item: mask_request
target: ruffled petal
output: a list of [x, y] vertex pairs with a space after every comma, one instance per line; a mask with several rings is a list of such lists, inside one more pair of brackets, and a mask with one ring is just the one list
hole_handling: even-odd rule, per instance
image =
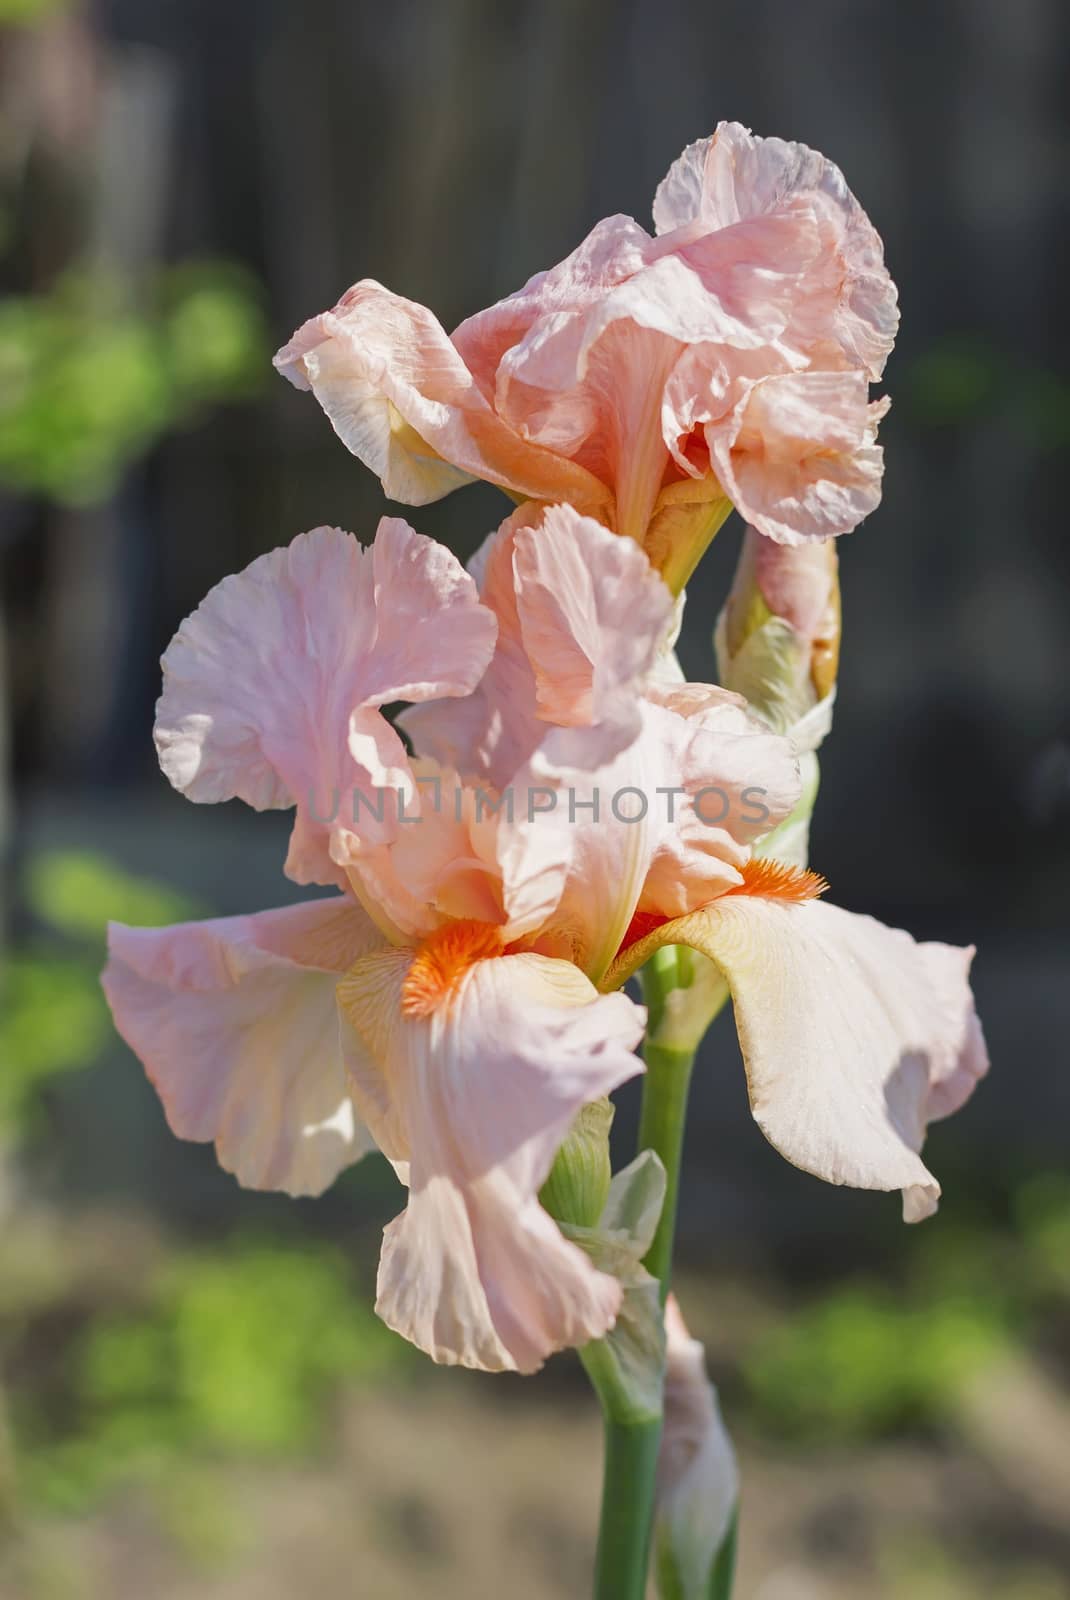
[[537, 715], [535, 675], [524, 643], [517, 604], [514, 546], [519, 529], [540, 525], [547, 509], [540, 502], [528, 501], [508, 517], [484, 542], [469, 565], [478, 583], [482, 602], [492, 610], [499, 626], [493, 661], [474, 693], [460, 700], [410, 707], [397, 719], [419, 753], [459, 772], [463, 777], [498, 789], [504, 786], [529, 755], [546, 730]]
[[639, 705], [640, 728], [634, 741], [622, 750], [599, 730], [558, 730], [549, 735], [513, 783], [513, 817], [497, 820], [494, 847], [502, 872], [504, 903], [512, 936], [537, 935], [555, 953], [568, 954], [597, 982], [612, 960], [637, 910], [675, 917], [739, 883], [751, 840], [790, 813], [799, 795], [798, 768], [790, 743], [749, 720], [737, 698], [705, 686], [656, 686]]
[[875, 442], [877, 426], [889, 402], [866, 403], [867, 381], [861, 373], [815, 371], [768, 378], [754, 385], [729, 419], [706, 425], [706, 437], [718, 477], [738, 510], [759, 532], [780, 543], [794, 545], [851, 532], [880, 503], [884, 453]]
[[238, 797], [258, 810], [296, 805], [298, 811], [286, 871], [299, 882], [344, 882], [329, 854], [329, 838], [339, 819], [351, 817], [358, 792], [371, 802], [360, 813], [369, 827], [382, 807], [373, 791], [409, 785], [405, 746], [376, 708], [389, 701], [468, 694], [476, 685], [492, 653], [496, 627], [492, 614], [479, 603], [474, 583], [453, 556], [397, 519], [383, 519], [370, 551], [339, 529], [320, 528], [261, 558], [216, 586], [178, 632], [163, 658], [164, 688], [158, 705], [155, 737], [161, 765], [172, 784], [191, 799], [208, 803]]
[[594, 510], [605, 502], [605, 491], [580, 466], [528, 442], [498, 416], [457, 349], [431, 312], [368, 279], [354, 285], [333, 310], [307, 321], [275, 356], [275, 366], [299, 388], [311, 388], [344, 444], [380, 477], [386, 495], [407, 504], [427, 504], [474, 477], [484, 478], [518, 494], [549, 500], [562, 499]]
[[505, 921], [498, 864], [487, 848], [487, 831], [478, 824], [492, 812], [498, 798], [490, 788], [463, 786], [455, 772], [421, 757], [413, 766], [417, 796], [404, 809], [404, 819], [389, 843], [379, 845], [343, 831], [340, 848], [347, 861], [350, 886], [395, 943], [421, 939], [449, 920], [464, 919], [497, 924]]
[[644, 1012], [624, 996], [599, 997], [591, 985], [569, 964], [523, 953], [479, 960], [453, 980], [440, 1005], [423, 1016], [406, 1016], [401, 1012], [406, 980], [419, 955], [392, 952], [360, 960], [338, 989], [341, 1011], [375, 1063], [375, 1081], [354, 1079], [356, 1101], [391, 1157], [409, 1163], [409, 1205], [385, 1231], [376, 1309], [388, 1324], [439, 1362], [497, 1370], [535, 1371], [553, 1351], [599, 1337], [613, 1324], [620, 1302], [620, 1286], [563, 1237], [536, 1197], [578, 1108], [642, 1070], [632, 1052], [642, 1035]]
[[731, 989], [754, 1117], [771, 1143], [793, 1164], [830, 1182], [878, 1190], [903, 1189], [905, 1220], [916, 1221], [935, 1211], [941, 1189], [919, 1156], [928, 1123], [962, 1105], [989, 1065], [968, 982], [972, 950], [915, 942], [908, 934], [823, 902], [794, 903], [730, 893], [697, 913], [668, 923], [622, 953], [602, 986], [623, 982], [661, 943], [688, 943], [719, 965]]
[[422, 706], [402, 714], [401, 723], [423, 753], [502, 790], [545, 736], [547, 725], [599, 728], [606, 738], [590, 742], [591, 759], [603, 759], [606, 748], [624, 748], [638, 728], [637, 692], [660, 661], [674, 622], [673, 599], [639, 548], [568, 506], [540, 506], [529, 503], [511, 516], [480, 552], [481, 598], [498, 619], [498, 643], [491, 665], [474, 694], [449, 705]]
[[581, 727], [610, 722], [627, 729], [634, 728], [635, 692], [653, 669], [673, 620], [673, 599], [637, 545], [613, 535], [590, 518], [580, 517], [568, 506], [549, 507], [538, 530], [526, 527], [515, 535], [514, 554], [519, 622], [524, 646], [535, 676], [537, 716], [552, 725]]
[[499, 370], [508, 352], [521, 345], [529, 333], [546, 318], [568, 316], [596, 305], [614, 287], [642, 268], [650, 254], [652, 242], [648, 233], [630, 217], [618, 214], [599, 221], [580, 245], [561, 262], [548, 270], [536, 274], [519, 290], [461, 323], [454, 331], [451, 339], [484, 392], [492, 395], [496, 392]]
[[805, 210], [824, 235], [822, 270], [810, 269], [797, 332], [800, 340], [814, 345], [835, 340], [846, 363], [863, 368], [873, 380], [880, 376], [896, 335], [898, 319], [896, 289], [885, 267], [881, 239], [848, 187], [838, 167], [805, 145], [755, 136], [737, 123], [721, 123], [713, 136], [688, 146], [658, 188], [654, 204], [655, 227], [659, 236], [682, 229], [727, 230], [756, 217]]
[[371, 922], [350, 898], [333, 897], [278, 910], [156, 929], [109, 926], [109, 959], [102, 980], [118, 1031], [141, 1060], [162, 1101], [172, 1131], [181, 1138], [215, 1143], [219, 1164], [248, 1188], [280, 1189], [294, 1195], [318, 1194], [374, 1144], [355, 1111], [339, 1046], [335, 994], [338, 975], [383, 941]]

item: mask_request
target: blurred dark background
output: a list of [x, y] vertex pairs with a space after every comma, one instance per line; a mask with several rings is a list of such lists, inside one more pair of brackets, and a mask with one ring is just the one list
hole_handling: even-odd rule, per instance
[[[567, 1360], [526, 1386], [416, 1369], [369, 1317], [378, 1229], [400, 1204], [390, 1173], [369, 1161], [318, 1203], [242, 1195], [203, 1149], [174, 1142], [136, 1064], [111, 1037], [94, 985], [106, 917], [148, 921], [257, 908], [297, 896], [280, 876], [285, 821], [182, 802], [156, 772], [150, 736], [160, 651], [209, 586], [259, 553], [325, 521], [370, 537], [385, 506], [377, 483], [339, 444], [316, 405], [270, 372], [273, 349], [359, 277], [374, 276], [454, 324], [568, 253], [599, 217], [622, 210], [648, 226], [653, 189], [678, 151], [724, 118], [813, 145], [837, 161], [883, 235], [904, 318], [887, 376], [886, 497], [869, 523], [841, 543], [845, 636], [835, 728], [827, 745], [811, 855], [840, 902], [928, 936], [977, 943], [976, 988], [995, 1067], [971, 1106], [929, 1141], [946, 1205], [922, 1231], [901, 1230], [894, 1199], [829, 1190], [784, 1166], [752, 1128], [730, 1024], [714, 1029], [698, 1074], [684, 1189], [680, 1281], [744, 1449], [748, 1489], [739, 1600], [991, 1596], [1067, 1600], [1070, 1545], [1068, 1057], [1070, 1026], [1070, 551], [1066, 539], [1067, 9], [1053, 0], [912, 3], [648, 0], [443, 0], [384, 8], [357, 0], [0, 0], [0, 824], [5, 850], [0, 1088], [0, 1355], [8, 1403], [0, 1443], [0, 1595], [16, 1597], [284, 1596], [319, 1585], [377, 1600], [419, 1592], [495, 1596], [503, 1561], [518, 1600], [584, 1592], [597, 1496], [597, 1429]], [[680, 654], [691, 678], [713, 676], [710, 634], [739, 545], [732, 518], [692, 584]], [[407, 516], [466, 557], [507, 510], [503, 497], [481, 485]], [[625, 1094], [616, 1129], [625, 1158], [636, 1107]]]

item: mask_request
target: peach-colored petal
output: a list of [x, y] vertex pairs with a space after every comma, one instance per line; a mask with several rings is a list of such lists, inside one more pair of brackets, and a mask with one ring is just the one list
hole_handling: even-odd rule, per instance
[[731, 1525], [739, 1498], [739, 1475], [734, 1449], [722, 1419], [717, 1395], [707, 1375], [704, 1346], [690, 1336], [674, 1295], [670, 1294], [665, 1307], [666, 1361], [664, 1388], [664, 1422], [658, 1457], [655, 1533], [655, 1559], [658, 1572], [671, 1576], [673, 1587], [666, 1583], [664, 1590], [697, 1600], [713, 1592], [710, 1587], [712, 1569]]
[[875, 442], [877, 425], [889, 402], [866, 403], [867, 383], [862, 373], [807, 372], [769, 378], [754, 385], [729, 419], [706, 426], [706, 437], [718, 476], [737, 509], [761, 533], [778, 542], [793, 545], [849, 532], [880, 503], [883, 454]]
[[630, 217], [617, 215], [601, 220], [571, 254], [551, 269], [536, 274], [519, 290], [461, 323], [454, 331], [451, 339], [484, 392], [494, 396], [499, 368], [507, 353], [521, 343], [542, 318], [555, 315], [564, 317], [597, 305], [607, 292], [643, 267], [650, 253], [652, 241], [646, 231]]
[[496, 824], [494, 847], [502, 870], [504, 902], [512, 935], [531, 934], [551, 938], [597, 982], [613, 958], [637, 909], [676, 917], [740, 882], [739, 869], [748, 859], [750, 840], [790, 813], [798, 797], [798, 770], [790, 744], [750, 721], [735, 698], [715, 690], [680, 714], [674, 690], [660, 687], [648, 692], [666, 700], [666, 706], [643, 700], [639, 735], [624, 751], [608, 743], [599, 766], [588, 766], [602, 736], [598, 731], [564, 729], [550, 734], [514, 782], [514, 817]]
[[336, 976], [383, 941], [362, 911], [349, 898], [335, 897], [262, 913], [157, 929], [110, 925], [109, 959], [102, 981], [119, 1032], [142, 1061], [161, 1098], [171, 1128], [180, 1138], [215, 1143], [219, 1163], [247, 1187], [317, 1195], [374, 1144], [354, 1109], [339, 1046], [335, 998]]
[[881, 240], [835, 164], [802, 144], [756, 137], [738, 123], [721, 123], [713, 136], [688, 146], [657, 189], [653, 215], [659, 236], [680, 229], [726, 230], [755, 218], [806, 207], [825, 237], [824, 271], [810, 273], [809, 337], [829, 337], [829, 328], [847, 360], [878, 379], [899, 325], [895, 288], [885, 268]]
[[383, 519], [369, 551], [341, 530], [320, 528], [261, 558], [216, 586], [179, 631], [163, 657], [164, 681], [154, 733], [162, 767], [172, 784], [194, 801], [214, 802], [237, 796], [258, 810], [296, 805], [297, 813], [286, 871], [299, 882], [344, 882], [327, 849], [335, 822], [351, 818], [357, 791], [373, 801], [359, 813], [369, 829], [382, 803], [372, 789], [409, 785], [408, 761], [401, 741], [376, 708], [397, 698], [418, 700], [467, 693], [475, 687], [492, 653], [496, 627], [492, 613], [479, 604], [474, 583], [450, 553], [396, 519]]
[[610, 722], [623, 727], [635, 727], [634, 705], [636, 688], [650, 675], [673, 619], [673, 599], [636, 544], [613, 535], [590, 518], [582, 518], [566, 505], [548, 508], [539, 529], [525, 528], [516, 533], [514, 548], [518, 617], [524, 646], [536, 678], [536, 713], [542, 721], [558, 726], [581, 727]]
[[473, 476], [487, 479], [517, 493], [543, 499], [564, 499], [593, 510], [605, 502], [605, 491], [581, 466], [530, 443], [497, 415], [458, 351], [429, 310], [396, 295], [370, 279], [355, 284], [334, 309], [306, 322], [275, 358], [275, 366], [298, 387], [312, 389], [343, 443], [379, 476], [388, 497], [416, 505], [437, 499]]
[[481, 601], [494, 612], [499, 627], [493, 661], [474, 693], [460, 700], [410, 707], [397, 719], [419, 752], [477, 782], [502, 789], [529, 755], [546, 730], [536, 714], [536, 681], [520, 628], [513, 557], [515, 536], [520, 528], [541, 523], [546, 507], [529, 500], [502, 523], [501, 527], [488, 537], [469, 565], [479, 584]]
[[337, 853], [345, 861], [351, 887], [397, 944], [424, 937], [449, 920], [465, 919], [488, 923], [504, 923], [499, 869], [492, 851], [488, 852], [485, 829], [478, 827], [482, 817], [493, 815], [499, 797], [487, 786], [465, 787], [454, 771], [422, 757], [412, 764], [417, 795], [404, 806], [404, 819], [389, 842], [377, 843], [343, 830]]
[[[471, 476], [486, 478], [523, 497], [562, 502], [645, 544], [653, 520], [661, 524], [650, 551], [676, 593], [720, 523], [710, 508], [722, 499], [700, 429], [726, 424], [753, 384], [797, 371], [878, 374], [896, 332], [895, 290], [884, 267], [880, 240], [834, 166], [803, 146], [754, 138], [737, 124], [722, 124], [714, 138], [686, 150], [660, 188], [654, 211], [660, 237], [653, 238], [628, 216], [607, 217], [565, 260], [458, 327], [450, 339], [430, 313], [369, 280], [354, 285], [335, 309], [305, 324], [275, 362], [300, 387], [312, 387], [347, 446], [379, 474], [388, 493], [413, 503], [435, 498]], [[708, 483], [710, 492], [689, 507], [659, 501], [681, 475]], [[807, 506], [799, 536], [812, 536], [813, 506]]]
[[498, 618], [498, 643], [492, 663], [474, 694], [449, 705], [422, 706], [403, 714], [401, 722], [420, 750], [472, 777], [503, 790], [546, 735], [547, 725], [601, 728], [602, 736], [588, 745], [591, 759], [603, 759], [607, 748], [622, 749], [637, 731], [636, 690], [655, 669], [674, 621], [672, 597], [634, 541], [623, 540], [568, 506], [537, 506], [530, 503], [513, 514], [480, 552], [481, 597]]
[[[818, 247], [813, 223], [762, 218], [731, 235], [702, 238], [674, 253], [649, 238], [630, 218], [617, 217], [602, 221], [574, 254], [506, 301], [462, 325], [453, 336], [505, 420], [527, 438], [582, 464], [613, 491], [613, 527], [642, 541], [678, 438], [692, 427], [696, 405], [707, 415], [706, 388], [729, 383], [737, 355], [767, 351], [787, 327], [794, 302], [796, 280]], [[752, 374], [756, 377], [791, 366], [791, 359], [766, 354]], [[689, 362], [687, 382], [678, 367], [695, 345], [705, 353], [697, 368]]]
[[360, 1110], [393, 1159], [409, 1162], [409, 1205], [385, 1231], [376, 1309], [389, 1325], [440, 1362], [497, 1370], [535, 1371], [553, 1351], [601, 1336], [613, 1324], [620, 1302], [620, 1284], [594, 1268], [582, 1250], [565, 1240], [536, 1198], [558, 1147], [579, 1108], [642, 1070], [632, 1051], [642, 1035], [644, 1012], [623, 996], [601, 998], [571, 965], [530, 954], [481, 959], [463, 972], [430, 1016], [403, 1016], [404, 987], [415, 956], [392, 952], [359, 960], [338, 990], [343, 1017], [361, 1040], [375, 1073], [358, 1070], [352, 1087]]
[[730, 894], [698, 912], [668, 924], [629, 949], [607, 976], [606, 986], [621, 981], [661, 943], [690, 943], [722, 969], [731, 989], [753, 1114], [769, 1141], [792, 1163], [830, 1182], [871, 1189], [903, 1189], [905, 1220], [919, 1220], [935, 1211], [940, 1189], [919, 1156], [928, 1122], [959, 1108], [989, 1065], [967, 978], [973, 952], [937, 944], [917, 944], [908, 934], [818, 900], [797, 903]]

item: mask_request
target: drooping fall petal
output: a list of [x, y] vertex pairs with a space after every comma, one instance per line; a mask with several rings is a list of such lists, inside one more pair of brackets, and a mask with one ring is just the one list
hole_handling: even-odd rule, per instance
[[493, 956], [494, 929], [481, 932], [472, 963], [465, 965], [467, 929], [440, 948], [373, 955], [358, 961], [338, 989], [342, 1016], [361, 1044], [352, 1086], [358, 1106], [388, 1156], [408, 1165], [409, 1205], [385, 1232], [376, 1308], [388, 1324], [440, 1362], [498, 1370], [535, 1371], [554, 1350], [599, 1337], [614, 1322], [621, 1288], [563, 1236], [536, 1199], [559, 1146], [580, 1107], [642, 1070], [632, 1051], [641, 1037], [645, 1013], [624, 996], [601, 997], [573, 966], [534, 955]]
[[333, 897], [262, 913], [153, 929], [109, 926], [109, 959], [102, 981], [119, 1032], [141, 1060], [161, 1099], [171, 1128], [180, 1138], [215, 1143], [219, 1163], [248, 1188], [282, 1189], [293, 1195], [321, 1193], [341, 1171], [374, 1145], [354, 1107], [339, 1045], [335, 993], [338, 974], [383, 941], [372, 923], [350, 898]]
[[665, 924], [626, 950], [607, 975], [603, 988], [621, 982], [663, 943], [687, 943], [711, 959], [723, 972], [731, 990], [753, 1115], [770, 1142], [793, 1164], [830, 1182], [880, 1190], [903, 1189], [905, 1220], [919, 1220], [935, 1211], [941, 1189], [919, 1156], [928, 1123], [962, 1105], [987, 1069], [987, 1057], [968, 982], [972, 950], [915, 942], [908, 934], [828, 904], [730, 892], [695, 914]]
[[767, 378], [751, 387], [730, 417], [706, 426], [706, 438], [720, 481], [745, 519], [772, 540], [791, 545], [828, 538], [851, 531], [880, 502], [884, 452], [875, 443], [877, 425], [889, 402], [868, 403], [864, 374], [814, 371]]
[[[474, 582], [449, 552], [396, 519], [383, 519], [370, 550], [338, 529], [320, 528], [261, 558], [216, 586], [178, 632], [163, 658], [164, 688], [158, 705], [155, 738], [162, 768], [174, 786], [194, 801], [213, 802], [239, 797], [257, 810], [297, 806], [286, 872], [298, 882], [344, 883], [327, 849], [335, 819], [351, 817], [356, 794], [410, 785], [405, 746], [377, 709], [385, 702], [466, 694], [475, 687], [492, 653], [496, 627], [492, 614], [478, 602]], [[369, 827], [381, 807], [378, 798], [363, 814]]]
[[594, 510], [606, 500], [603, 488], [580, 466], [529, 441], [500, 418], [437, 319], [423, 307], [394, 294], [371, 279], [353, 285], [334, 309], [306, 322], [276, 355], [275, 366], [299, 388], [312, 389], [343, 443], [379, 476], [388, 497], [414, 506], [433, 501], [475, 476], [521, 493], [543, 499], [562, 499]]

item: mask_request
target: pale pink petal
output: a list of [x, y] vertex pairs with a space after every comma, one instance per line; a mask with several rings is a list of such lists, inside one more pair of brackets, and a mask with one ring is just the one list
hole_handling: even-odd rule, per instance
[[535, 675], [537, 714], [545, 722], [560, 726], [587, 726], [609, 722], [633, 729], [635, 693], [653, 669], [673, 619], [673, 599], [637, 545], [612, 534], [591, 519], [580, 517], [568, 506], [549, 507], [538, 529], [524, 528], [515, 535], [514, 556], [519, 622], [525, 650]]
[[619, 981], [660, 942], [689, 943], [719, 965], [730, 985], [754, 1117], [771, 1143], [793, 1164], [830, 1182], [879, 1190], [903, 1189], [905, 1220], [916, 1221], [935, 1210], [940, 1188], [919, 1157], [928, 1122], [961, 1106], [989, 1065], [967, 978], [972, 951], [915, 942], [908, 934], [818, 900], [800, 904], [727, 894], [696, 914], [673, 922], [630, 949], [609, 978]]
[[546, 507], [531, 500], [516, 510], [484, 543], [469, 566], [479, 583], [481, 601], [493, 611], [498, 624], [497, 644], [492, 662], [476, 690], [464, 699], [412, 707], [401, 714], [398, 720], [419, 753], [490, 788], [504, 788], [546, 731], [537, 715], [535, 675], [521, 633], [513, 558], [517, 529], [541, 523]]
[[498, 645], [492, 663], [474, 694], [451, 705], [419, 707], [402, 715], [402, 725], [421, 751], [498, 791], [506, 788], [546, 734], [546, 725], [599, 727], [603, 736], [586, 746], [591, 760], [604, 759], [609, 747], [623, 748], [638, 731], [637, 690], [657, 665], [674, 622], [673, 599], [639, 548], [567, 506], [546, 507], [529, 504], [513, 514], [480, 552], [481, 597], [498, 618]]
[[[396, 519], [383, 519], [370, 551], [339, 529], [317, 528], [218, 584], [181, 628], [163, 657], [164, 687], [157, 709], [156, 742], [162, 768], [174, 786], [195, 801], [214, 802], [237, 796], [255, 808], [298, 807], [287, 870], [299, 882], [342, 882], [327, 848], [337, 819], [351, 817], [356, 794], [408, 783], [404, 745], [376, 708], [390, 701], [466, 694], [475, 687], [492, 653], [496, 627], [492, 613], [479, 604], [474, 583], [451, 554]], [[361, 813], [371, 827], [372, 807]]]
[[875, 442], [876, 428], [888, 402], [866, 404], [867, 383], [862, 373], [807, 372], [768, 378], [755, 385], [729, 418], [705, 427], [710, 454], [721, 482], [738, 510], [761, 533], [779, 543], [792, 545], [848, 533], [880, 503], [883, 454]]
[[811, 271], [808, 301], [799, 328], [812, 340], [832, 337], [842, 350], [844, 360], [879, 378], [899, 325], [895, 288], [884, 265], [882, 241], [834, 164], [804, 145], [755, 136], [737, 123], [721, 123], [713, 137], [691, 144], [676, 161], [657, 191], [653, 215], [659, 236], [681, 229], [728, 230], [761, 216], [769, 216], [806, 206], [825, 239], [823, 271]]
[[354, 284], [335, 308], [305, 323], [274, 359], [279, 370], [300, 388], [311, 388], [345, 445], [379, 476], [389, 497], [414, 505], [437, 499], [471, 477], [485, 478], [519, 494], [545, 499], [565, 499], [593, 510], [605, 501], [605, 491], [579, 466], [532, 444], [501, 420], [438, 321], [425, 308], [395, 295], [371, 279]]
[[[463, 324], [453, 337], [493, 397], [499, 414], [522, 436], [579, 463], [614, 491], [613, 527], [641, 541], [670, 459], [661, 421], [664, 388], [684, 347], [696, 342], [754, 351], [777, 337], [787, 325], [792, 303], [788, 287], [800, 269], [797, 259], [777, 236], [778, 223], [757, 222], [750, 240], [706, 243], [703, 261], [664, 251], [628, 217], [604, 220], [573, 255], [508, 300]], [[672, 445], [679, 429], [668, 429]]]
[[409, 1205], [385, 1231], [376, 1309], [389, 1325], [440, 1362], [497, 1370], [535, 1371], [552, 1352], [603, 1335], [614, 1322], [622, 1295], [618, 1281], [597, 1271], [581, 1250], [565, 1240], [536, 1197], [578, 1108], [642, 1070], [632, 1051], [641, 1037], [645, 1014], [624, 996], [601, 997], [572, 966], [530, 954], [481, 959], [459, 977], [442, 1005], [424, 1017], [402, 1017], [400, 996], [413, 957], [397, 952], [361, 960], [338, 988], [342, 1013], [378, 1066], [377, 1082], [368, 1082], [363, 1068], [354, 1079], [354, 1095], [369, 1124], [395, 1159], [409, 1162]]
[[499, 368], [508, 351], [521, 343], [542, 318], [570, 315], [596, 305], [607, 292], [642, 268], [650, 253], [652, 242], [645, 230], [630, 217], [615, 215], [598, 222], [581, 244], [569, 256], [549, 270], [534, 275], [520, 290], [462, 322], [454, 331], [451, 339], [486, 394], [495, 395]]
[[343, 831], [340, 852], [346, 859], [350, 885], [380, 924], [403, 935], [392, 942], [423, 938], [449, 920], [473, 920], [486, 923], [504, 923], [499, 869], [492, 855], [481, 854], [483, 832], [478, 825], [482, 818], [493, 815], [498, 797], [486, 786], [465, 787], [454, 772], [422, 757], [413, 764], [416, 794], [399, 813], [401, 821], [389, 843], [377, 844]]
[[[673, 689], [648, 690], [668, 703], [640, 702], [640, 733], [623, 751], [599, 730], [561, 730], [550, 734], [514, 782], [514, 814], [495, 823], [493, 847], [502, 872], [504, 901], [510, 936], [537, 935], [555, 953], [566, 953], [597, 982], [612, 961], [637, 910], [677, 917], [738, 883], [751, 840], [790, 813], [799, 795], [798, 766], [789, 743], [749, 720], [736, 699], [715, 690], [680, 714]], [[592, 770], [592, 753], [603, 758]]]
[[317, 1195], [374, 1144], [355, 1111], [339, 1046], [335, 996], [338, 974], [384, 941], [350, 898], [333, 897], [264, 913], [156, 929], [110, 925], [109, 960], [102, 981], [119, 1032], [142, 1061], [161, 1098], [171, 1128], [180, 1138], [215, 1143], [219, 1163], [246, 1187]]
[[499, 376], [499, 407], [517, 427], [549, 448], [565, 451], [613, 491], [613, 515], [600, 514], [600, 521], [611, 521], [615, 531], [642, 541], [670, 459], [661, 428], [662, 394], [682, 347], [678, 341], [623, 314], [602, 327], [594, 343], [587, 340], [587, 317], [575, 317], [566, 324], [539, 329], [542, 342], [510, 352]]

